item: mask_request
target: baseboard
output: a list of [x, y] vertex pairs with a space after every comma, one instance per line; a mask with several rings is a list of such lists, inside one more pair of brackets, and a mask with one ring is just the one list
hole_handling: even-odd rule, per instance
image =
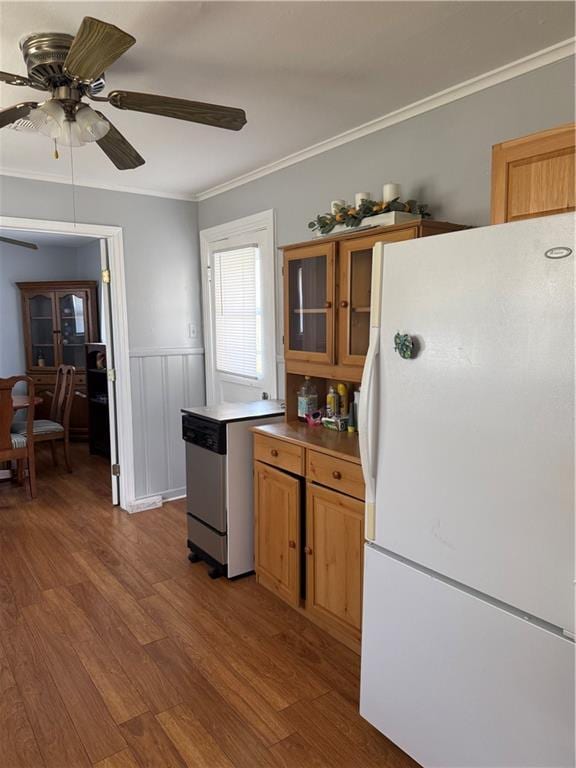
[[185, 498], [186, 498], [186, 487], [169, 490], [162, 493], [162, 498], [164, 502], [179, 500]]
[[130, 514], [161, 507], [163, 506], [163, 497], [159, 495], [134, 500], [126, 505], [126, 509]]

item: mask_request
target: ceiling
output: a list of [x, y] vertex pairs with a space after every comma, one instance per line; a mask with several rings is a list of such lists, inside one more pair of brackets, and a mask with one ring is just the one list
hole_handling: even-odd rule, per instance
[[[0, 2], [0, 70], [25, 74], [17, 41], [30, 31], [58, 31], [74, 33], [85, 14], [112, 22], [134, 35], [138, 43], [107, 71], [108, 88], [150, 92], [245, 108], [249, 123], [238, 133], [103, 106], [103, 110], [147, 161], [140, 169], [118, 172], [95, 144], [74, 150], [75, 182], [191, 198], [197, 193], [334, 136], [442, 90], [569, 38], [574, 30], [574, 4], [569, 2], [451, 2], [49, 2]], [[66, 181], [72, 177], [69, 150], [61, 152], [61, 160], [52, 160], [50, 139], [5, 128], [0, 135], [0, 172], [37, 175]], [[37, 97], [40, 92], [1, 84], [0, 107]]]
[[[0, 236], [28, 242], [34, 243], [40, 247], [78, 248], [93, 242], [97, 242], [98, 238], [85, 236], [69, 235], [64, 235], [56, 233], [42, 232], [32, 232], [28, 230], [21, 230], [3, 227], [0, 230]], [[21, 251], [21, 247], [0, 242], [1, 248], [13, 248]], [[27, 251], [29, 254], [33, 251]]]

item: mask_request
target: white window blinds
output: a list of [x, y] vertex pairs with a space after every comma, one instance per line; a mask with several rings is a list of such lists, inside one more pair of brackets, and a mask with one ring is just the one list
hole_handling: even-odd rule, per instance
[[220, 372], [247, 378], [258, 379], [262, 374], [262, 356], [260, 258], [258, 246], [247, 246], [229, 250], [217, 251], [213, 253], [213, 278], [214, 292], [216, 369]]

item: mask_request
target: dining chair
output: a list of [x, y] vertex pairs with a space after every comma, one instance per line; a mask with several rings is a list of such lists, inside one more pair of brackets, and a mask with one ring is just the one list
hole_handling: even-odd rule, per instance
[[[30, 493], [31, 497], [35, 499], [36, 491], [35, 458], [33, 432], [34, 414], [34, 383], [31, 377], [25, 376], [16, 376], [0, 380], [0, 462], [7, 461], [17, 461], [18, 478], [22, 480], [24, 473], [24, 464], [27, 464]], [[27, 417], [17, 433], [12, 432], [12, 422], [14, 413], [12, 396], [14, 387], [21, 382], [26, 383], [31, 404], [27, 409]]]
[[[65, 464], [68, 472], [72, 472], [70, 449], [69, 430], [70, 416], [74, 394], [74, 387], [76, 367], [68, 365], [60, 365], [57, 370], [54, 392], [46, 393], [52, 396], [50, 419], [33, 420], [33, 443], [49, 442], [52, 454], [53, 463], [57, 467], [56, 441], [63, 441]], [[15, 428], [20, 433], [23, 427], [17, 426]]]

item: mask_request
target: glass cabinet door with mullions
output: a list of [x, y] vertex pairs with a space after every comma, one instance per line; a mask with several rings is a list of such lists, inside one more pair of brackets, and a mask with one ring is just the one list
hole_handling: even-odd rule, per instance
[[29, 338], [29, 342], [27, 346], [28, 368], [56, 368], [58, 358], [57, 351], [58, 337], [56, 327], [52, 297], [50, 293], [37, 293], [26, 297], [25, 301], [27, 325]]
[[332, 364], [334, 360], [334, 283], [335, 243], [324, 243], [291, 250], [285, 254], [285, 357], [289, 359]]

